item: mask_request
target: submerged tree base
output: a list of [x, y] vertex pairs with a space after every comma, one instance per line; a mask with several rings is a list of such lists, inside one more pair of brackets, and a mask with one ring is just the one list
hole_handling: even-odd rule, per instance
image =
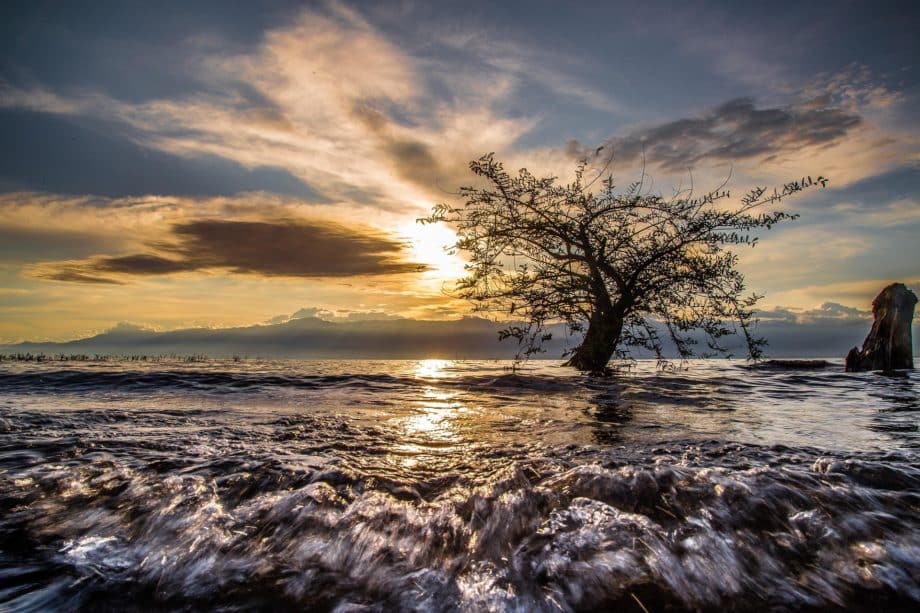
[[593, 366], [586, 366], [578, 362], [573, 362], [571, 359], [563, 363], [564, 366], [575, 368], [585, 374], [598, 377], [609, 377], [614, 374], [615, 370], [606, 365], [601, 367]]
[[587, 374], [599, 376], [609, 376], [613, 372], [607, 365], [614, 354], [623, 330], [623, 320], [617, 317], [610, 317], [594, 316], [591, 320], [587, 331], [582, 342], [565, 364]]

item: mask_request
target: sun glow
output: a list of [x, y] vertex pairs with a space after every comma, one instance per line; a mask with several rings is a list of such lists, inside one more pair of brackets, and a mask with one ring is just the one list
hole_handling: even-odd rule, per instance
[[429, 268], [421, 274], [422, 282], [441, 284], [454, 280], [464, 275], [464, 261], [457, 255], [448, 253], [448, 248], [456, 242], [458, 236], [450, 229], [440, 225], [425, 225], [413, 222], [402, 226], [398, 230], [399, 235], [405, 238], [408, 244], [411, 260], [425, 265]]

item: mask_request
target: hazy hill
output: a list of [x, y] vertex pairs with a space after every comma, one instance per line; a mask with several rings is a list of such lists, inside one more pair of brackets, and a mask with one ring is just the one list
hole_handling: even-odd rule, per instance
[[[444, 358], [473, 359], [513, 357], [516, 347], [514, 342], [498, 342], [497, 331], [501, 326], [480, 318], [466, 318], [450, 321], [426, 321], [406, 319], [370, 321], [335, 322], [309, 317], [278, 324], [219, 329], [187, 329], [165, 332], [156, 332], [123, 324], [109, 331], [89, 338], [60, 343], [23, 343], [0, 347], [3, 352], [115, 354], [203, 354], [216, 357], [251, 356], [298, 358], [363, 358], [367, 359], [404, 358]], [[558, 357], [563, 352], [563, 334], [556, 334], [559, 338], [548, 344], [548, 355]]]
[[[378, 320], [330, 321], [310, 316], [273, 324], [220, 329], [201, 328], [159, 332], [124, 324], [96, 336], [69, 342], [28, 342], [0, 347], [0, 353], [90, 354], [205, 355], [216, 357], [242, 356], [317, 359], [414, 359], [429, 358], [484, 359], [513, 357], [517, 347], [513, 341], [498, 342], [497, 332], [502, 326], [481, 318], [471, 317], [447, 321], [431, 321], [395, 318]], [[774, 311], [765, 314], [756, 331], [769, 340], [767, 355], [771, 357], [843, 357], [850, 347], [861, 344], [872, 321], [860, 312], [846, 317], [815, 312], [805, 319]], [[566, 346], [574, 343], [575, 339], [567, 339], [562, 326], [552, 326], [553, 340], [546, 344], [545, 358], [560, 358]], [[729, 347], [740, 357], [744, 354], [738, 341]], [[649, 357], [648, 353], [634, 352], [635, 357]], [[915, 348], [920, 339], [915, 335]]]

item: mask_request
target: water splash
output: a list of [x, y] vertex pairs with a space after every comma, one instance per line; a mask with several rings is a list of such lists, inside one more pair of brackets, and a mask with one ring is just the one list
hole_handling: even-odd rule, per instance
[[[133, 370], [104, 371], [101, 382], [28, 384], [0, 391], [0, 509], [0, 607], [13, 610], [181, 609], [456, 610], [734, 610], [914, 607], [920, 600], [920, 479], [913, 430], [875, 428], [891, 416], [916, 418], [905, 388], [862, 387], [863, 403], [835, 445], [809, 444], [809, 432], [839, 428], [824, 422], [850, 390], [873, 379], [774, 373], [726, 377], [723, 371], [646, 373], [612, 383], [542, 374], [507, 375], [493, 365], [440, 365], [441, 376], [411, 374], [415, 365], [398, 363], [381, 372], [305, 372], [304, 364], [258, 375], [227, 371], [221, 381], [261, 377], [260, 382], [233, 392], [166, 382], [148, 392], [111, 384]], [[278, 383], [322, 379], [316, 387]], [[191, 381], [201, 375], [201, 367], [188, 369]], [[42, 370], [7, 375], [39, 377]], [[750, 432], [771, 437], [757, 444]]]

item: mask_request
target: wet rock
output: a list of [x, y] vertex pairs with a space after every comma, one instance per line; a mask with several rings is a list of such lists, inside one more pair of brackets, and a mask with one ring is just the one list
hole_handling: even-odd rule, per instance
[[872, 303], [874, 320], [872, 327], [860, 350], [854, 346], [846, 356], [846, 372], [874, 370], [890, 371], [896, 369], [912, 369], [913, 365], [911, 328], [915, 305], [919, 299], [903, 283], [895, 283], [885, 287]]

